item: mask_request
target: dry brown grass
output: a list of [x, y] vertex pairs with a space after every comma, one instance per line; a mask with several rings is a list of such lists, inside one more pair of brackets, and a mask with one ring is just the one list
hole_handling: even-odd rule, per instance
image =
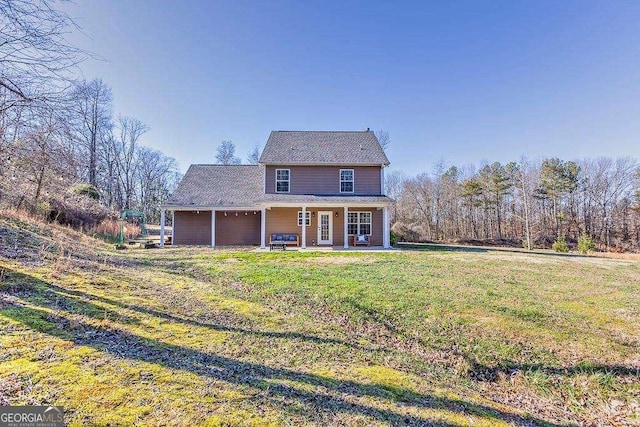
[[[105, 219], [93, 228], [90, 232], [92, 234], [97, 234], [110, 237], [114, 239], [120, 237], [120, 221], [113, 219]], [[137, 225], [124, 222], [124, 235], [125, 239], [133, 239], [137, 237], [141, 234], [141, 227]]]
[[117, 252], [110, 246], [62, 227], [0, 216], [0, 236], [42, 259], [36, 266], [32, 259], [8, 256], [0, 244], [0, 270], [4, 269], [0, 296], [0, 404], [63, 404], [71, 425], [320, 425], [324, 426], [415, 425], [627, 425], [640, 422], [640, 350], [640, 308], [637, 303], [640, 269], [632, 260], [501, 252], [257, 252], [185, 247]]

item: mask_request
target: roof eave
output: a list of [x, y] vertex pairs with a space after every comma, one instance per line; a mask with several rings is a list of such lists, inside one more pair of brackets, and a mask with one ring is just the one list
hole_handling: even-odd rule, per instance
[[212, 210], [243, 211], [249, 211], [259, 209], [259, 204], [250, 205], [234, 206], [212, 205], [196, 205], [166, 204], [159, 207], [162, 209], [173, 211], [195, 211], [199, 210], [208, 211]]
[[345, 162], [337, 163], [331, 163], [309, 162], [287, 162], [277, 161], [279, 162], [271, 161], [268, 162], [261, 162], [259, 163], [265, 166], [328, 166], [365, 166], [382, 167], [391, 165], [389, 162], [383, 163], [343, 163]]

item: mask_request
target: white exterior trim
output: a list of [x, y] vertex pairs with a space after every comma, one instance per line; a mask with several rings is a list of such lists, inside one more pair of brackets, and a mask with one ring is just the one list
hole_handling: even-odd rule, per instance
[[[370, 214], [370, 223], [369, 221], [370, 232], [366, 235], [370, 236], [374, 235], [373, 224], [373, 212], [371, 211], [359, 211], [353, 210], [349, 212], [357, 214], [358, 220], [357, 225], [364, 224], [360, 222], [360, 215], [358, 214], [366, 213]], [[349, 225], [348, 218], [347, 218], [346, 222], [347, 226], [347, 233], [348, 231], [348, 223]]]
[[348, 238], [348, 208], [346, 205], [344, 208], [344, 217], [343, 226], [344, 228], [343, 233], [344, 243], [343, 247], [346, 249], [350, 248], [349, 247]]
[[388, 202], [354, 202], [326, 201], [313, 202], [297, 201], [285, 202], [281, 201], [271, 202], [261, 202], [251, 206], [195, 206], [163, 206], [162, 209], [173, 211], [209, 211], [214, 208], [217, 211], [258, 211], [264, 207], [268, 209], [272, 207], [295, 207], [300, 208], [303, 203], [309, 208], [316, 207], [320, 208], [325, 207], [361, 207], [380, 208], [393, 205], [393, 201], [389, 200]]
[[[274, 174], [274, 193], [277, 194], [286, 194], [291, 192], [291, 170], [288, 168], [276, 168]], [[278, 171], [285, 171], [285, 169], [288, 173], [288, 190], [286, 191], [278, 191]]]
[[164, 247], [165, 233], [165, 209], [161, 209], [160, 226], [160, 243], [159, 245], [161, 248]]
[[389, 210], [386, 206], [383, 209], [383, 248], [385, 249], [389, 249], [390, 247], [390, 225]]
[[261, 213], [261, 248], [264, 249], [266, 248], [266, 235], [265, 237], [266, 229], [266, 208], [262, 206]]
[[[339, 185], [338, 192], [341, 194], [351, 194], [355, 193], [355, 169], [351, 168], [342, 168], [340, 169], [339, 170]], [[352, 185], [352, 191], [342, 191], [342, 172], [344, 171], [351, 171], [352, 179], [351, 181]], [[347, 182], [349, 181], [344, 181]]]
[[[334, 211], [318, 211], [317, 216], [318, 225], [317, 230], [317, 245], [326, 245], [333, 246], [333, 221]], [[321, 241], [321, 215], [327, 215], [329, 219], [328, 226], [328, 235], [329, 239], [325, 241]]]
[[306, 221], [306, 215], [307, 211], [306, 210], [306, 206], [302, 206], [302, 226], [301, 239], [302, 237], [301, 247], [302, 249], [306, 249], [306, 228], [307, 230]]
[[385, 186], [385, 176], [384, 167], [381, 167], [381, 185], [380, 194], [382, 195], [386, 195]]
[[[382, 208], [386, 206], [391, 206], [394, 202], [380, 202], [376, 203], [366, 202], [362, 202], [358, 203], [354, 202], [347, 203], [343, 202], [311, 202], [304, 204], [309, 208], [333, 208], [346, 207], [369, 208]], [[301, 202], [270, 202], [263, 205], [268, 208], [275, 207], [294, 207], [298, 208], [301, 206]], [[251, 210], [250, 208], [245, 210]]]
[[194, 205], [192, 206], [164, 206], [163, 208], [167, 210], [176, 211], [209, 211], [214, 208], [217, 211], [256, 211], [260, 210], [260, 205], [246, 206], [235, 206], [231, 207], [219, 206], [199, 206]]

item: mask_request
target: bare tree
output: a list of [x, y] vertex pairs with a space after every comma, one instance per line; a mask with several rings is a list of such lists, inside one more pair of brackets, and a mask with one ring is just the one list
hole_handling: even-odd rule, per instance
[[222, 141], [220, 145], [217, 149], [215, 158], [218, 163], [224, 165], [228, 165], [241, 164], [241, 160], [235, 156], [235, 145], [230, 141]]
[[384, 130], [378, 130], [375, 134], [382, 148], [385, 150], [388, 148], [391, 143], [390, 133]]
[[175, 159], [166, 156], [160, 151], [147, 147], [142, 146], [138, 148], [137, 158], [138, 166], [138, 201], [139, 209], [144, 213], [147, 220], [152, 220], [157, 219], [158, 207], [169, 195], [173, 190], [176, 183], [175, 178], [178, 177], [178, 169]]
[[111, 89], [99, 79], [95, 79], [88, 82], [84, 81], [78, 84], [73, 92], [72, 99], [76, 121], [75, 132], [75, 136], [85, 148], [87, 152], [88, 162], [87, 170], [88, 174], [88, 182], [92, 185], [97, 186], [98, 155], [98, 151], [100, 147], [100, 142], [110, 130], [112, 123], [112, 113], [111, 109], [112, 97]]
[[0, 88], [4, 96], [0, 97], [0, 112], [19, 105], [31, 104], [38, 101], [47, 103], [62, 96], [72, 77], [70, 72], [86, 57], [85, 53], [67, 42], [65, 36], [75, 25], [68, 15], [54, 7], [54, 0], [0, 0]]
[[520, 163], [510, 162], [505, 166], [507, 173], [510, 177], [522, 201], [522, 216], [513, 214], [524, 221], [524, 228], [525, 236], [524, 241], [528, 250], [533, 249], [532, 241], [530, 219], [530, 206], [533, 193], [535, 189], [532, 173], [532, 167], [528, 159], [522, 156]]
[[258, 164], [260, 156], [260, 147], [259, 143], [256, 143], [249, 153], [247, 157], [247, 160], [249, 164]]
[[[396, 201], [400, 197], [404, 183], [406, 178], [402, 172], [398, 171], [393, 171], [385, 176], [384, 182], [385, 188], [385, 194]], [[391, 217], [391, 222], [393, 223], [397, 220], [398, 214], [397, 208], [397, 204], [394, 204]]]
[[116, 162], [116, 167], [120, 190], [119, 199], [119, 204], [121, 208], [131, 208], [133, 205], [136, 187], [136, 177], [139, 165], [137, 157], [138, 151], [138, 142], [140, 138], [148, 129], [144, 123], [137, 119], [127, 117], [119, 116], [117, 120], [117, 125], [119, 133], [118, 137], [114, 140], [115, 144]]

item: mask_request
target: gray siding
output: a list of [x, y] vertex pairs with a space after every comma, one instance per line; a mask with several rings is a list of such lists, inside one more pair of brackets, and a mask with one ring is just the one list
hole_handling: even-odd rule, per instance
[[[290, 169], [290, 194], [338, 195], [342, 194], [357, 195], [381, 195], [381, 167], [377, 166], [335, 167], [337, 166], [266, 166], [266, 194], [275, 194], [275, 169]], [[340, 169], [354, 169], [354, 193], [340, 193]]]

